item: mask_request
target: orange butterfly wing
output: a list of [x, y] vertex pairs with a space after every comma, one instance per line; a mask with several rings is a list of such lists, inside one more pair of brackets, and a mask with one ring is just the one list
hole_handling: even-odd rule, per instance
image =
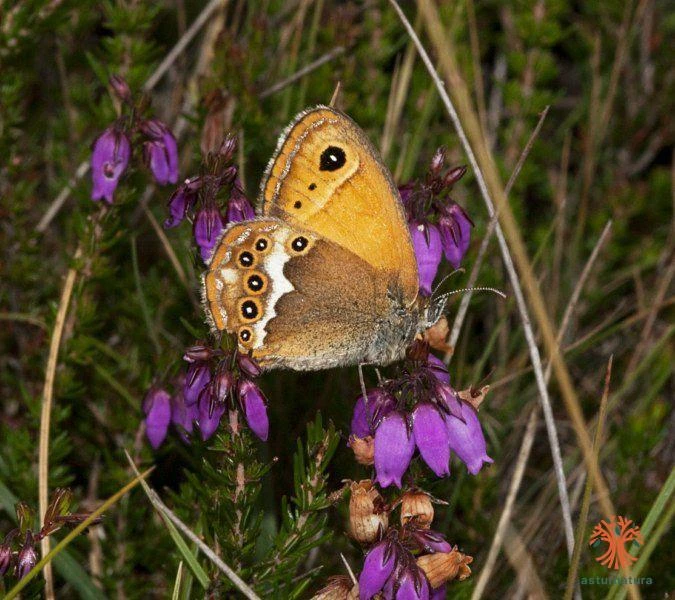
[[375, 149], [358, 126], [347, 116], [331, 108], [319, 106], [300, 115], [285, 131], [269, 164], [261, 185], [260, 203], [263, 215], [276, 218], [318, 234], [350, 251], [383, 273], [382, 278], [397, 280], [405, 301], [413, 302], [418, 292], [418, 274], [416, 260], [401, 200], [391, 176]]

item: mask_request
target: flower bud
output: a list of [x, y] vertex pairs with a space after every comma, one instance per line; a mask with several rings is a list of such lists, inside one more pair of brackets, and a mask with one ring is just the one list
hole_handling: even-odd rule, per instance
[[244, 374], [252, 378], [258, 377], [261, 373], [261, 369], [257, 362], [252, 358], [246, 355], [238, 354], [237, 358], [237, 362], [239, 367]]
[[213, 357], [214, 353], [211, 348], [202, 344], [196, 344], [187, 348], [183, 356], [183, 360], [189, 363], [192, 363], [200, 361], [206, 361]]
[[446, 149], [440, 146], [436, 151], [433, 156], [430, 164], [429, 171], [432, 176], [437, 176], [439, 175], [445, 161], [446, 153]]
[[374, 464], [374, 437], [369, 435], [364, 438], [360, 438], [355, 435], [351, 435], [349, 441], [349, 445], [354, 453], [355, 459], [359, 464], [368, 466]]
[[12, 552], [11, 548], [9, 544], [4, 543], [0, 545], [0, 578], [7, 572], [11, 563], [12, 557]]
[[404, 525], [412, 519], [418, 525], [423, 528], [428, 529], [433, 521], [434, 515], [434, 509], [430, 498], [428, 494], [421, 490], [410, 490], [403, 494], [401, 501], [401, 524]]
[[34, 546], [34, 541], [30, 530], [26, 535], [26, 539], [18, 554], [16, 568], [16, 574], [19, 579], [21, 579], [31, 571], [38, 561], [38, 556]]
[[446, 173], [443, 179], [444, 186], [451, 187], [458, 181], [463, 177], [467, 170], [467, 166], [460, 166], [451, 169]]
[[359, 543], [366, 544], [374, 542], [379, 536], [381, 531], [387, 530], [388, 524], [388, 514], [382, 497], [374, 486], [370, 479], [352, 483], [349, 508], [349, 535]]
[[109, 82], [116, 96], [121, 100], [128, 103], [131, 99], [131, 92], [128, 84], [125, 79], [117, 75], [113, 75], [109, 78]]
[[471, 571], [468, 565], [473, 561], [472, 557], [459, 552], [456, 546], [452, 551], [445, 553], [437, 553], [421, 556], [417, 560], [417, 564], [424, 572], [432, 588], [437, 588], [449, 581], [456, 579], [461, 581], [469, 577]]

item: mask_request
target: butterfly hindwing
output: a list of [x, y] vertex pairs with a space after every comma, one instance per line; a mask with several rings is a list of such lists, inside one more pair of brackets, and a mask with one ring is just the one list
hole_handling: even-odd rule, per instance
[[381, 315], [391, 312], [391, 299], [387, 296], [392, 283], [378, 276], [372, 266], [348, 250], [311, 232], [301, 230], [275, 219], [261, 218], [255, 220], [234, 224], [227, 229], [204, 277], [204, 292], [207, 309], [213, 328], [236, 334], [240, 352], [251, 354], [264, 367], [281, 366], [299, 370], [325, 368], [357, 361], [380, 350], [377, 333]]

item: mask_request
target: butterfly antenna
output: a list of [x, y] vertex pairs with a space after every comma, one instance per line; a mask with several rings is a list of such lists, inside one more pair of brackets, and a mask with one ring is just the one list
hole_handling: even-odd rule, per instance
[[458, 273], [462, 273], [465, 271], [463, 268], [459, 268], [454, 270], [443, 278], [435, 287], [432, 292], [431, 297], [433, 299], [436, 293], [446, 281], [454, 275]]
[[430, 326], [436, 323], [443, 313], [448, 298], [452, 295], [472, 291], [486, 291], [494, 293], [502, 298], [506, 298], [505, 294], [499, 290], [489, 287], [471, 287], [469, 288], [464, 288], [447, 292], [433, 299], [433, 300], [430, 304], [427, 314], [427, 321]]
[[467, 288], [462, 288], [457, 290], [453, 290], [445, 293], [441, 296], [439, 298], [447, 299], [449, 296], [461, 293], [468, 292], [474, 292], [479, 291], [491, 292], [505, 299], [507, 298], [506, 294], [499, 290], [495, 288], [489, 287], [471, 287]]

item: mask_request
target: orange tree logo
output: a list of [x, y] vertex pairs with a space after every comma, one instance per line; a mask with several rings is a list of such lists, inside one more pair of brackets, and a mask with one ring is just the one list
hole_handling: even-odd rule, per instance
[[627, 568], [638, 559], [629, 553], [626, 545], [631, 542], [643, 545], [643, 538], [639, 526], [630, 519], [620, 516], [613, 516], [609, 523], [603, 519], [595, 527], [589, 539], [590, 547], [596, 547], [604, 543], [607, 547], [605, 552], [594, 560], [609, 568], [614, 569]]

